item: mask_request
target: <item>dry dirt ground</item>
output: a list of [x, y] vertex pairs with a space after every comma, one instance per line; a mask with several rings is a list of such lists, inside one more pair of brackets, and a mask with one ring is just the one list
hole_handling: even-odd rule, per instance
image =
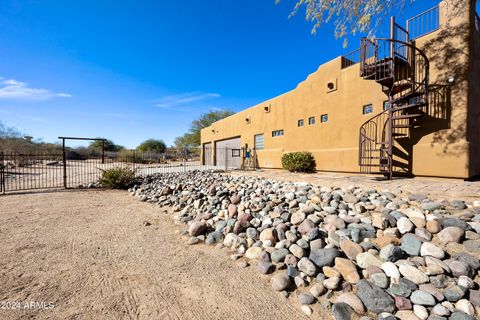
[[[120, 191], [97, 191], [61, 191], [0, 196], [0, 241], [2, 248], [0, 263], [0, 319], [304, 319], [294, 296], [287, 300], [270, 288], [269, 277], [260, 275], [253, 266], [241, 270], [225, 251], [202, 245], [188, 246], [179, 234], [180, 227], [174, 225], [162, 209], [140, 202]], [[314, 318], [320, 318], [321, 314], [318, 304], [315, 308]], [[41, 309], [42, 304], [54, 304], [52, 309]], [[21, 309], [8, 310], [12, 305]], [[144, 221], [149, 221], [152, 225], [144, 226]], [[31, 302], [37, 302], [37, 306], [32, 308]], [[330, 317], [323, 314], [322, 319]]]

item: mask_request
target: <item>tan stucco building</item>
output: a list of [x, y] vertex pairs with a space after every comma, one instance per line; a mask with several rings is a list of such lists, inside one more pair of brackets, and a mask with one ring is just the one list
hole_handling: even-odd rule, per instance
[[[368, 80], [367, 71], [372, 70], [378, 73], [378, 66], [387, 60], [378, 58], [374, 70], [368, 63], [366, 48], [324, 63], [293, 90], [216, 122], [201, 132], [203, 163], [219, 165], [228, 161], [229, 166], [240, 167], [246, 150], [252, 149], [259, 168], [281, 168], [281, 158], [284, 153], [307, 150], [313, 154], [319, 171], [358, 172], [382, 171], [386, 162], [391, 161], [393, 170], [398, 173], [426, 176], [469, 178], [480, 174], [480, 40], [479, 19], [475, 11], [475, 2], [464, 0], [441, 1], [438, 6], [408, 21], [405, 28], [410, 35], [401, 40], [409, 43], [414, 38], [413, 46], [425, 53], [427, 60], [422, 66], [409, 68], [402, 66], [410, 62], [418, 65], [421, 57], [405, 53], [403, 58], [394, 57], [396, 72], [408, 70], [409, 74], [415, 72], [417, 86], [408, 90], [421, 90], [429, 104], [419, 104], [406, 111], [407, 105], [421, 101], [421, 95], [408, 93], [407, 99], [401, 99], [399, 94], [388, 90], [404, 85], [405, 79], [396, 78], [397, 83], [391, 85], [386, 82]], [[375, 142], [367, 137], [362, 140], [359, 129], [372, 126], [374, 122], [364, 124], [376, 116], [376, 127], [381, 127]], [[389, 144], [385, 144], [388, 128], [393, 131], [390, 152], [391, 160], [384, 160]], [[379, 149], [365, 151], [365, 141], [377, 145]], [[370, 167], [358, 159], [372, 154], [375, 150], [379, 156], [368, 156]], [[429, 67], [429, 74], [426, 78], [428, 86], [424, 86], [426, 63]], [[389, 114], [389, 100], [395, 107]], [[394, 120], [388, 122], [388, 115]], [[407, 125], [394, 125], [402, 122]]]

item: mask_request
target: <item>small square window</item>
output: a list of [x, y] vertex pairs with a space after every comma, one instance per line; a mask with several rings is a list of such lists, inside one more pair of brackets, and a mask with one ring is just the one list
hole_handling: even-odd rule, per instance
[[315, 117], [310, 117], [308, 120], [309, 125], [314, 125], [315, 123]]
[[325, 114], [321, 115], [321, 123], [329, 122], [328, 121], [328, 114]]
[[284, 130], [282, 129], [283, 130], [278, 130], [272, 131], [272, 137], [274, 137], [283, 136], [284, 134]]
[[298, 121], [298, 127], [303, 127], [304, 125], [304, 121], [305, 120], [301, 119], [299, 120]]
[[363, 113], [364, 115], [367, 114], [373, 113], [373, 106], [372, 104], [368, 104], [368, 105], [363, 106]]
[[383, 110], [387, 110], [390, 109], [390, 104], [388, 100], [387, 100], [383, 102]]

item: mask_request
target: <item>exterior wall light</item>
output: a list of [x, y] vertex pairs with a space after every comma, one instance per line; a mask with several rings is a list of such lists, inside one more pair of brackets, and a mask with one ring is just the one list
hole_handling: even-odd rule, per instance
[[451, 85], [452, 84], [455, 82], [455, 77], [452, 75], [451, 75], [447, 77], [447, 83]]

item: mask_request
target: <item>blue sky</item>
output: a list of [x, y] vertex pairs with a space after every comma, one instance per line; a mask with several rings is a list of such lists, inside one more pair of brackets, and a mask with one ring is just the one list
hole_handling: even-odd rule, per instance
[[[284, 0], [277, 6], [273, 0], [245, 0], [123, 1], [89, 0], [78, 1], [50, 0], [3, 0], [0, 9], [0, 120], [33, 136], [54, 142], [58, 136], [104, 137], [131, 148], [147, 138], [161, 138], [170, 146], [175, 137], [187, 131], [192, 120], [209, 110], [224, 109], [241, 110], [292, 89], [325, 62], [358, 47], [359, 37], [350, 37], [348, 49], [343, 48], [342, 41], [334, 38], [332, 25], [324, 25], [315, 36], [310, 34], [311, 24], [305, 21], [302, 15], [287, 19], [295, 1]], [[413, 4], [397, 17], [402, 20], [435, 5], [438, 1], [423, 0]], [[386, 28], [378, 30], [378, 35], [385, 35]]]

